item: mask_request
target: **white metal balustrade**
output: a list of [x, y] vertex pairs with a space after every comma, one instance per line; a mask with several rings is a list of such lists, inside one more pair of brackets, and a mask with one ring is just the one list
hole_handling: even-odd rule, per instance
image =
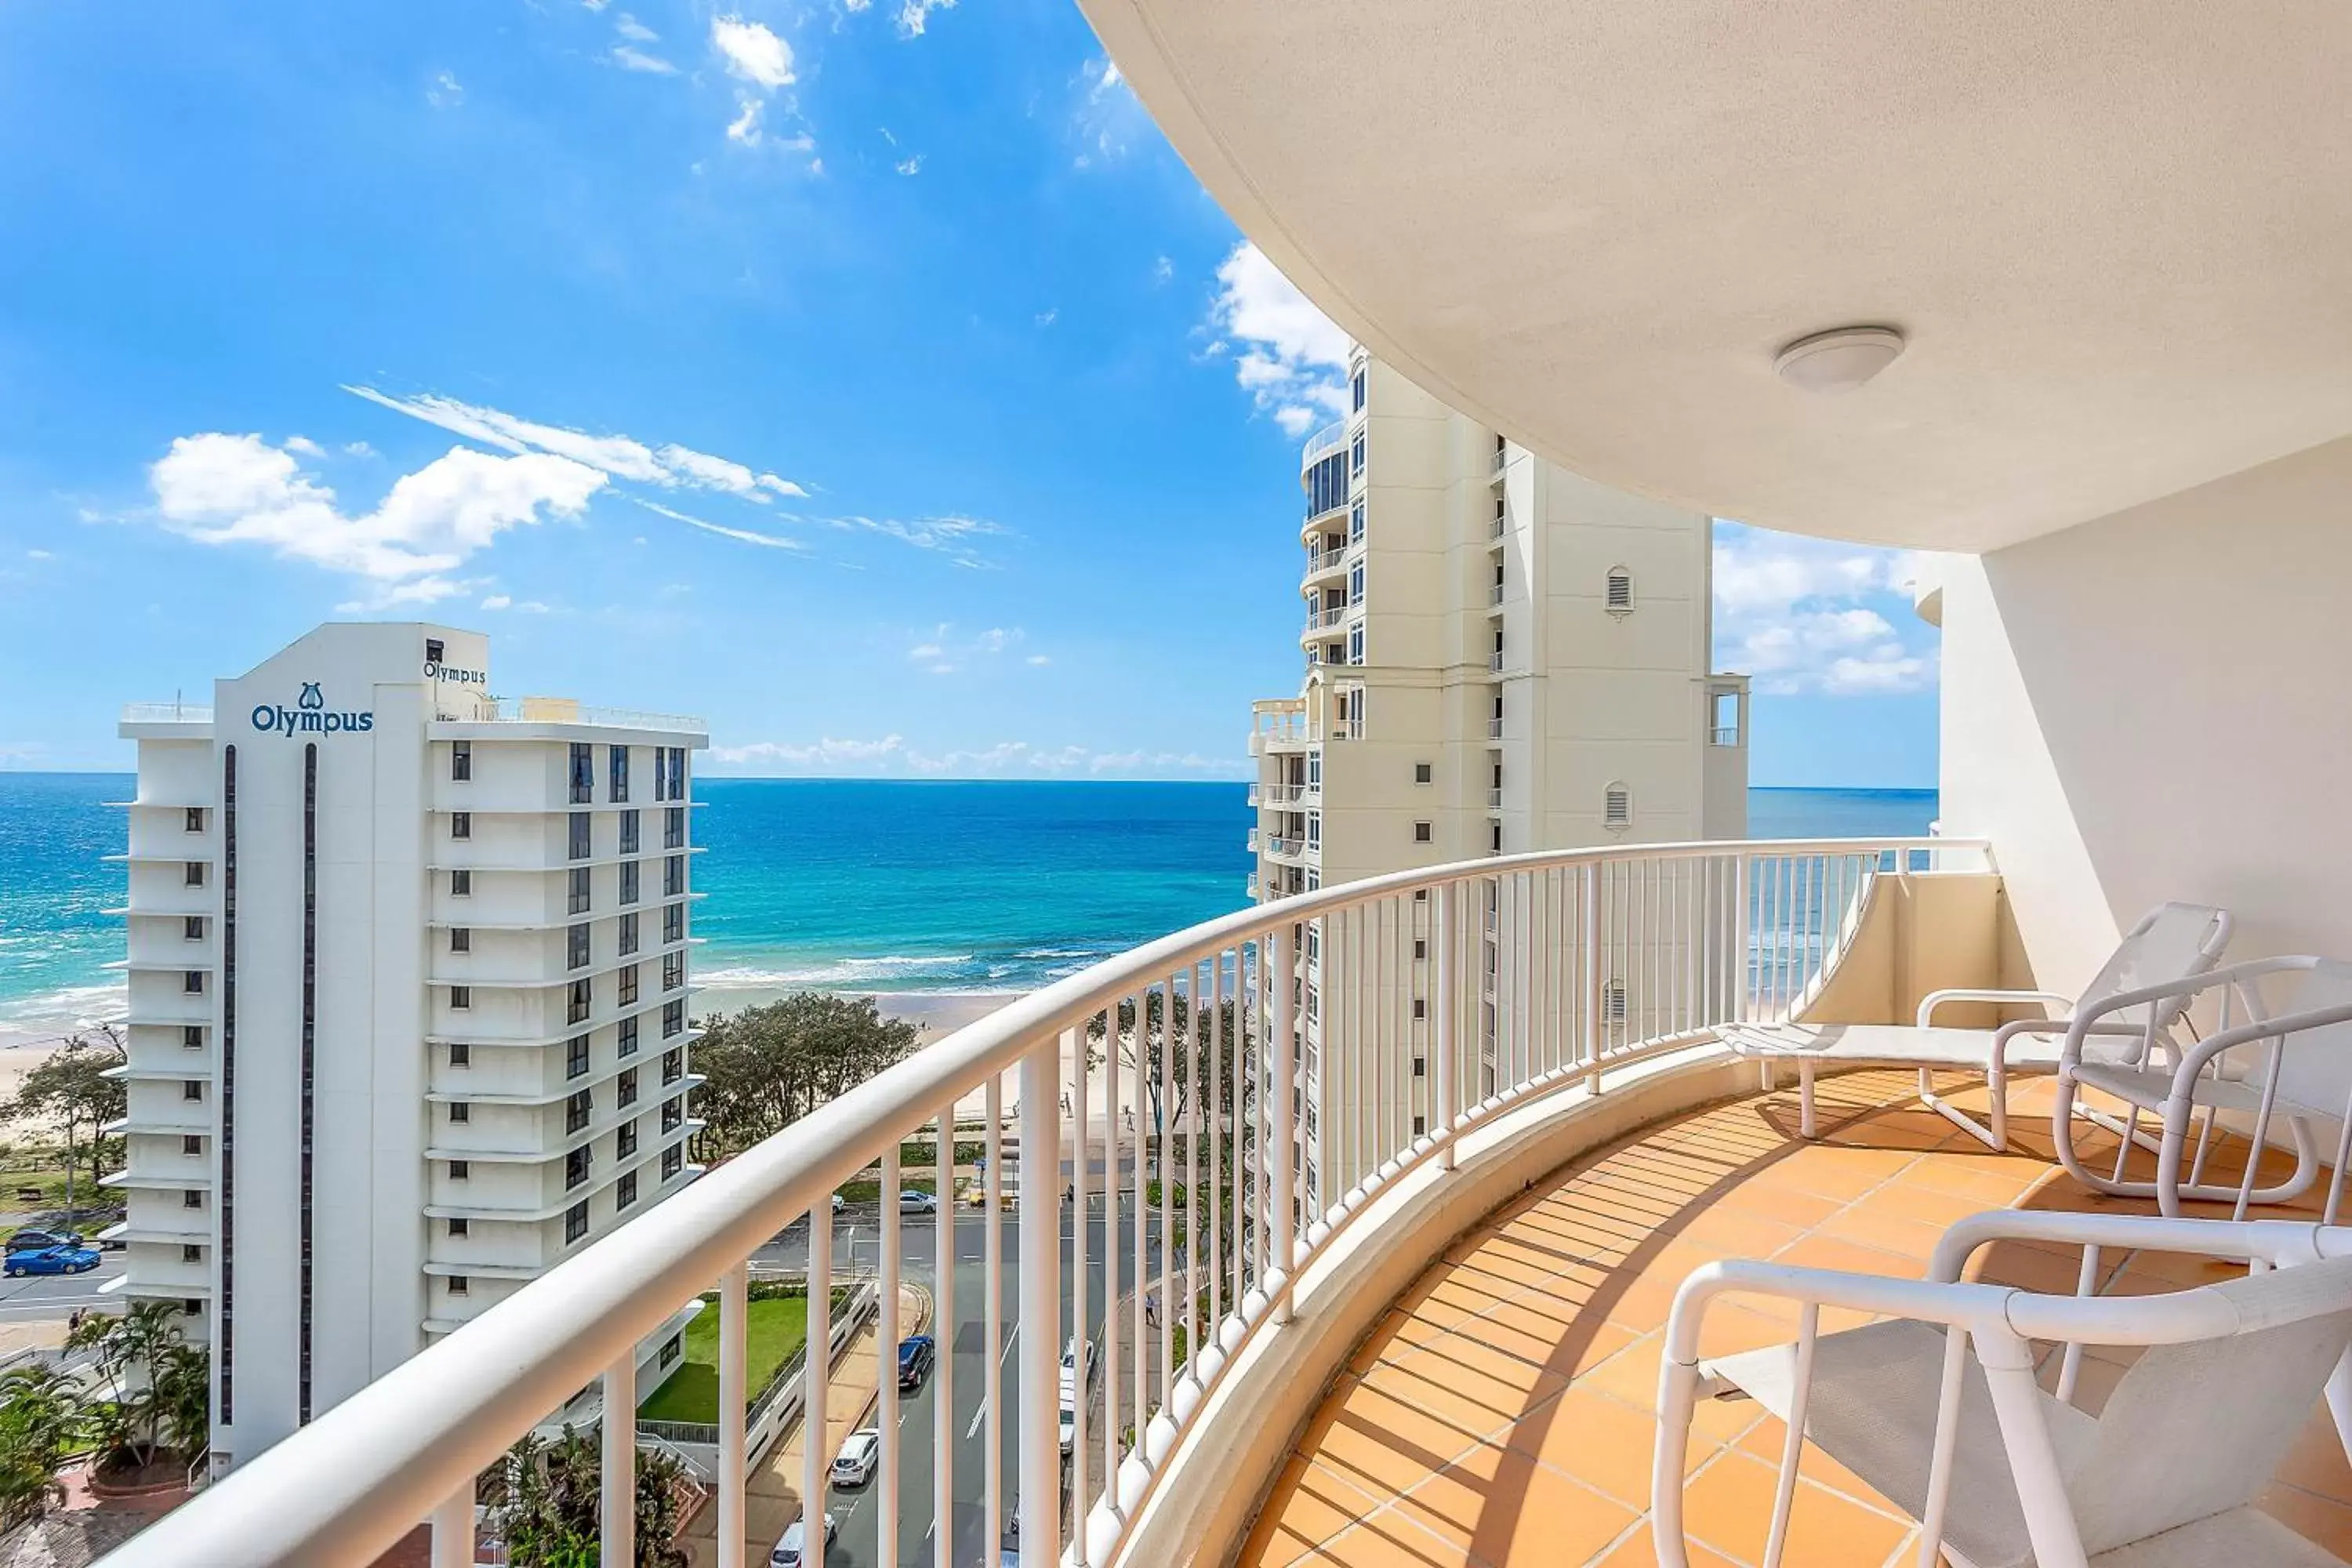
[[[991, 1563], [1016, 1496], [1020, 1562], [1109, 1565], [1216, 1381], [1255, 1339], [1288, 1322], [1292, 1281], [1391, 1182], [1433, 1161], [1450, 1170], [1455, 1138], [1507, 1103], [1570, 1085], [1601, 1092], [1611, 1068], [1704, 1040], [1717, 1024], [1786, 1016], [1816, 993], [1852, 940], [1875, 877], [1896, 868], [1989, 864], [1982, 841], [1908, 838], [1638, 847], [1496, 857], [1325, 889], [1207, 921], [1097, 964], [947, 1037], [732, 1159], [258, 1456], [116, 1552], [116, 1568], [367, 1563], [429, 1516], [436, 1568], [473, 1563], [476, 1476], [589, 1381], [604, 1380], [606, 1498], [633, 1495], [635, 1347], [689, 1299], [718, 1284], [720, 1398], [712, 1490], [722, 1568], [745, 1565], [747, 1259], [789, 1224], [809, 1226], [809, 1343], [827, 1343], [835, 1187], [878, 1165], [883, 1220], [878, 1277], [881, 1460], [873, 1484], [882, 1562], [911, 1541], [901, 1514], [930, 1523], [940, 1568], [971, 1560], [951, 1522], [973, 1514]], [[942, 1200], [969, 1174], [985, 1200], [981, 1302], [960, 1300], [950, 1267], [936, 1276], [934, 1430], [901, 1433], [895, 1413], [900, 1144], [937, 1130]], [[1090, 1226], [1062, 1226], [1066, 1199], [1084, 1217], [1095, 1187], [1133, 1194], [1137, 1221], [1122, 1239], [1110, 1202], [1099, 1245], [1125, 1248], [1137, 1289], [1090, 1302]], [[1056, 1415], [1065, 1309], [1099, 1340], [1103, 1410], [1077, 1400], [1066, 1481]], [[959, 1472], [951, 1379], [981, 1378], [982, 1473]], [[831, 1357], [811, 1355], [800, 1373], [803, 1420], [821, 1433], [831, 1390]], [[1116, 1026], [1123, 1005], [1145, 1026], [1143, 1048], [1088, 1050], [1089, 1025]], [[902, 1499], [905, 1443], [930, 1444], [931, 1499]], [[631, 1562], [632, 1515], [617, 1505], [604, 1513], [604, 1561]], [[957, 1169], [957, 1108], [978, 1112], [984, 1166]], [[828, 1445], [803, 1444], [803, 1496], [826, 1498]], [[1182, 1002], [1193, 1048], [1152, 1049], [1151, 1031]], [[1007, 1317], [1004, 1199], [1016, 1210], [1017, 1296]], [[823, 1562], [822, 1507], [813, 1507], [806, 1562]], [[1149, 1106], [1183, 1107], [1155, 1138]]]

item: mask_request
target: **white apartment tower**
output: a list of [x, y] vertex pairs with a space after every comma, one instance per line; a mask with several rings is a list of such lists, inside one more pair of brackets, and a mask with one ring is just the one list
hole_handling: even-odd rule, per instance
[[[1335, 883], [1480, 856], [1584, 846], [1742, 837], [1746, 826], [1748, 679], [1711, 672], [1711, 518], [1605, 488], [1531, 455], [1445, 405], [1360, 348], [1350, 356], [1348, 416], [1311, 437], [1301, 455], [1305, 678], [1298, 696], [1256, 703], [1249, 747], [1256, 763], [1254, 897], [1264, 901]], [[1343, 1026], [1322, 1008], [1322, 966], [1345, 961], [1311, 928], [1304, 932], [1295, 1008], [1304, 1048], [1299, 1067], [1307, 1107], [1321, 1102], [1324, 1034]], [[1384, 1005], [1395, 1017], [1344, 1021], [1347, 1027], [1425, 1027], [1433, 1002], [1426, 931], [1389, 934], [1401, 948]], [[1490, 965], [1510, 945], [1508, 897], [1489, 886], [1480, 1026], [1489, 1042], [1507, 1026], [1512, 979]], [[1312, 1213], [1330, 1187], [1331, 1149], [1309, 1131], [1299, 1178]], [[1428, 1083], [1399, 1087], [1412, 1116], [1428, 1116]], [[1609, 1004], [1620, 1018], [1640, 1002]]]
[[[120, 729], [138, 744], [138, 792], [129, 805], [128, 1106], [123, 1188], [127, 1294], [183, 1302], [213, 1351], [215, 1465], [248, 1459], [592, 1241], [690, 1182], [688, 1070], [689, 752], [709, 743], [699, 720], [587, 709], [567, 700], [492, 700], [486, 637], [416, 623], [321, 626], [241, 678], [216, 681], [212, 709], [132, 705]], [[677, 1359], [680, 1319], [641, 1345], [646, 1393]]]

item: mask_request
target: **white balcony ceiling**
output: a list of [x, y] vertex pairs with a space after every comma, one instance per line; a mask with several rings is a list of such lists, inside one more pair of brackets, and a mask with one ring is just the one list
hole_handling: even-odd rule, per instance
[[[1435, 395], [1594, 479], [1750, 521], [1842, 538], [1983, 550], [2056, 529], [2352, 432], [2352, 5], [2327, 0], [1979, 0], [1950, 5], [1864, 0], [1080, 0], [1122, 71], [1197, 174], [1265, 252], [1341, 324]], [[1909, 348], [1877, 381], [1843, 396], [1799, 392], [1774, 376], [1774, 353], [1793, 338], [1853, 322], [1897, 326]]]

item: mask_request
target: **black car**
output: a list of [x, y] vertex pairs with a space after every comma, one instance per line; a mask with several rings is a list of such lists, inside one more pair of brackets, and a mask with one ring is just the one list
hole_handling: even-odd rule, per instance
[[6, 1239], [4, 1249], [8, 1253], [44, 1251], [57, 1247], [77, 1247], [84, 1245], [81, 1237], [69, 1231], [53, 1231], [27, 1228], [18, 1230]]
[[898, 1345], [898, 1383], [902, 1391], [919, 1388], [934, 1363], [936, 1353], [934, 1341], [929, 1335], [915, 1335], [903, 1340]]

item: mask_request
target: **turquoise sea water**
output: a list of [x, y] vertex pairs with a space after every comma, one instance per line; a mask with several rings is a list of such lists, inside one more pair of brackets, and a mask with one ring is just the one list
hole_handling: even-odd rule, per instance
[[[1244, 845], [1251, 819], [1242, 784], [729, 780], [698, 779], [697, 837], [709, 850], [698, 859], [698, 981], [731, 989], [805, 987], [882, 992], [1028, 990], [1150, 938], [1240, 906], [1251, 861]], [[109, 1016], [119, 1008], [120, 980], [101, 966], [122, 956], [121, 923], [100, 911], [124, 900], [124, 869], [100, 858], [122, 847], [123, 815], [102, 804], [131, 795], [131, 775], [0, 773], [0, 1026], [60, 1024]], [[1937, 813], [1935, 791], [1756, 790], [1749, 795], [1752, 837], [1791, 837], [1921, 834]]]

